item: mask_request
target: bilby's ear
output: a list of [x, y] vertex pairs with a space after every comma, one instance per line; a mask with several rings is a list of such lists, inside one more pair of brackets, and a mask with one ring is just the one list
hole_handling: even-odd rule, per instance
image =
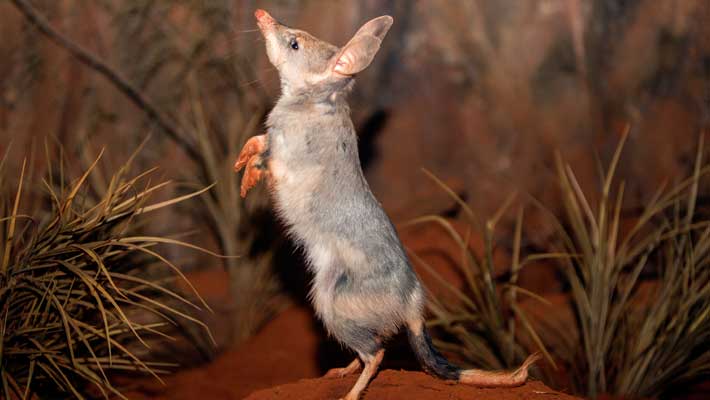
[[342, 75], [351, 76], [365, 69], [371, 63], [379, 49], [382, 41], [393, 23], [393, 18], [389, 16], [380, 16], [365, 23], [356, 33], [353, 37], [341, 50], [336, 56], [336, 61], [332, 71]]

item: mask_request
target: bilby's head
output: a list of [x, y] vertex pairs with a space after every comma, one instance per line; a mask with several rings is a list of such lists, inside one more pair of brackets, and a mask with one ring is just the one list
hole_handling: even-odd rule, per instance
[[317, 38], [304, 31], [287, 27], [281, 24], [265, 11], [259, 9], [255, 13], [258, 25], [265, 39], [268, 58], [279, 72], [283, 91], [288, 94], [303, 92], [324, 93], [341, 91], [347, 87], [353, 76], [370, 65], [393, 21], [391, 16], [378, 17], [364, 24], [347, 44], [340, 48]]

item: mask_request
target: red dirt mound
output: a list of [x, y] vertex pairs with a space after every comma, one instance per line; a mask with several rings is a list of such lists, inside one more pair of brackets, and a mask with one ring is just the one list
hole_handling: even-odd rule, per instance
[[163, 378], [167, 384], [162, 385], [153, 379], [142, 379], [132, 383], [132, 390], [125, 393], [131, 400], [172, 400], [215, 399], [234, 400], [241, 399], [255, 390], [292, 381], [306, 377], [315, 377], [321, 374], [314, 356], [320, 339], [316, 331], [311, 310], [299, 307], [291, 307], [273, 320], [258, 334], [238, 347], [224, 353], [211, 363], [197, 368], [183, 370]]
[[[532, 381], [520, 387], [503, 389], [479, 388], [442, 381], [421, 372], [385, 370], [380, 372], [370, 384], [361, 400], [426, 400], [439, 399], [456, 400], [460, 399], [495, 400], [529, 399], [542, 400], [572, 400], [578, 398], [549, 389], [542, 382]], [[358, 376], [352, 376], [345, 378], [328, 378], [306, 379], [293, 383], [257, 391], [248, 396], [245, 400], [330, 400], [343, 397], [354, 384]]]

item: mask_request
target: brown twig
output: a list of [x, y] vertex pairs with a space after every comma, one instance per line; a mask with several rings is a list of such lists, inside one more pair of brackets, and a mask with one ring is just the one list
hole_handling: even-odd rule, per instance
[[140, 109], [167, 135], [179, 145], [182, 149], [193, 161], [200, 163], [201, 156], [186, 138], [168, 119], [163, 116], [144, 94], [130, 83], [121, 74], [87, 50], [69, 39], [53, 28], [47, 20], [31, 5], [25, 0], [11, 0], [14, 5], [25, 17], [31, 23], [44, 35], [56, 44], [65, 49], [80, 62], [104, 76], [120, 91], [125, 95]]

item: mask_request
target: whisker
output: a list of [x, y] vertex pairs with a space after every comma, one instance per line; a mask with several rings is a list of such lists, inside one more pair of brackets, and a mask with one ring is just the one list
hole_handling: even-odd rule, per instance
[[241, 89], [249, 88], [258, 84], [263, 88], [261, 89], [265, 89], [267, 88], [263, 85], [264, 81], [268, 81], [270, 82], [277, 78], [277, 76], [273, 76], [275, 77], [270, 77], [266, 80], [262, 79], [256, 79], [239, 85], [238, 88]]
[[[243, 37], [238, 37], [234, 36], [227, 39], [229, 43], [228, 44], [230, 50], [228, 54], [225, 58], [228, 60], [233, 60], [237, 58], [245, 55], [245, 53], [239, 51], [237, 44]], [[251, 46], [253, 42], [255, 44], [253, 45], [258, 47], [257, 43], [265, 42], [264, 37], [260, 36], [251, 41], [244, 46]], [[246, 61], [251, 61], [249, 60], [245, 58]]]
[[241, 89], [249, 87], [254, 85], [258, 83], [260, 83], [261, 79], [256, 79], [239, 85], [238, 87]]
[[284, 59], [284, 60], [277, 64], [278, 65], [273, 65], [274, 68], [277, 68], [285, 64], [287, 60]]
[[268, 72], [272, 71], [277, 70], [277, 67], [272, 65], [272, 66], [267, 67], [260, 70], [259, 72], [264, 73], [264, 72]]
[[232, 33], [238, 34], [242, 33], [246, 33], [257, 32], [259, 31], [258, 27], [257, 29], [239, 30], [232, 29]]
[[230, 45], [233, 45], [239, 42], [244, 42], [245, 39], [247, 39], [247, 42], [251, 42], [255, 43], [264, 42], [264, 38], [260, 36], [256, 38], [249, 38], [242, 36], [232, 36], [227, 39]]
[[230, 42], [234, 42], [245, 39], [252, 40], [256, 41], [263, 40], [263, 38], [260, 34], [258, 37], [250, 37], [246, 36], [232, 35], [233, 36], [229, 36], [228, 39]]

